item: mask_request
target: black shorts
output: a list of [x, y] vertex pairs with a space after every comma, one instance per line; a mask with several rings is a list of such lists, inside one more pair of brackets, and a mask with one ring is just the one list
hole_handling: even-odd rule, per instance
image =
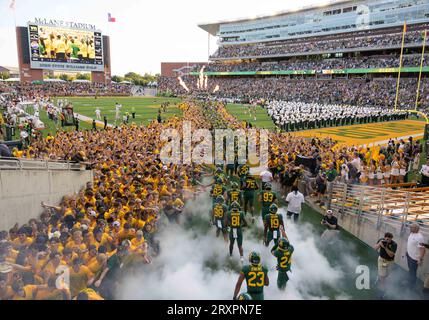
[[323, 194], [326, 192], [326, 184], [317, 184], [317, 192]]
[[292, 219], [292, 215], [294, 220], [296, 223], [299, 219], [299, 215], [301, 214], [290, 212], [291, 211], [287, 211], [287, 217], [291, 219]]

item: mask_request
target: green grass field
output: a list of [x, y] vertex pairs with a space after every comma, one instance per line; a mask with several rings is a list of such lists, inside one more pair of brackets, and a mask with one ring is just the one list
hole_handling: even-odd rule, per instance
[[253, 125], [259, 128], [263, 128], [271, 130], [274, 130], [276, 127], [273, 121], [269, 115], [268, 115], [266, 110], [261, 107], [256, 107], [256, 121], [254, 120], [253, 113], [250, 118], [248, 111], [248, 105], [234, 104], [228, 104], [227, 107], [228, 112], [239, 120], [242, 121], [248, 121]]
[[114, 124], [115, 120], [115, 104], [118, 103], [122, 105], [121, 113], [122, 115], [126, 112], [131, 113], [134, 106], [136, 114], [136, 119], [133, 121], [137, 124], [147, 124], [152, 120], [156, 119], [160, 105], [165, 102], [169, 102], [172, 104], [163, 116], [164, 118], [168, 118], [174, 115], [181, 116], [181, 111], [173, 104], [180, 102], [180, 99], [171, 98], [145, 97], [100, 97], [96, 99], [85, 97], [75, 97], [67, 99], [74, 105], [74, 112], [91, 118], [95, 118], [95, 109], [100, 107], [102, 119], [106, 114], [109, 124]]
[[[147, 124], [151, 121], [157, 118], [159, 108], [162, 103], [169, 102], [171, 103], [166, 113], [162, 114], [163, 119], [171, 117], [175, 115], [181, 116], [182, 112], [175, 104], [181, 101], [180, 99], [174, 98], [152, 97], [99, 97], [95, 99], [92, 97], [67, 97], [68, 101], [72, 102], [74, 108], [74, 112], [88, 117], [95, 120], [95, 110], [98, 106], [101, 111], [101, 118], [106, 114], [109, 124], [115, 125], [115, 102], [122, 104], [121, 115], [124, 115], [126, 111], [130, 113], [130, 121], [139, 124]], [[48, 133], [55, 134], [57, 130], [70, 131], [75, 130], [75, 126], [60, 128], [56, 128], [55, 123], [51, 120], [49, 120], [44, 110], [40, 110], [40, 120], [44, 122], [46, 129], [42, 131], [45, 137]], [[79, 126], [80, 130], [88, 130], [92, 128], [92, 121], [88, 122], [80, 121]], [[134, 107], [136, 114], [136, 118], [134, 121], [131, 117], [132, 107]], [[19, 133], [16, 132], [15, 138], [19, 138]], [[32, 107], [28, 110], [32, 113]], [[118, 125], [122, 124], [118, 122]], [[55, 104], [57, 99], [55, 99]]]
[[[96, 99], [92, 97], [67, 97], [66, 99], [72, 103], [74, 107], [74, 112], [88, 117], [94, 120], [95, 116], [95, 109], [100, 107], [102, 119], [106, 114], [109, 124], [115, 125], [115, 104], [118, 103], [122, 105], [121, 116], [128, 112], [130, 113], [130, 121], [139, 125], [143, 124], [145, 125], [156, 118], [161, 104], [167, 102], [171, 104], [167, 110], [168, 111], [161, 116], [165, 119], [176, 115], [180, 117], [183, 112], [175, 105], [181, 101], [179, 98], [153, 97], [99, 97]], [[245, 114], [248, 110], [246, 105], [236, 104], [229, 104], [226, 109], [239, 120], [244, 121], [248, 121], [258, 127], [272, 130], [276, 127], [273, 122], [264, 109], [258, 107], [256, 114], [256, 122], [249, 114]], [[45, 136], [49, 133], [53, 134], [60, 129], [66, 131], [75, 130], [75, 127], [56, 128], [54, 122], [48, 119], [45, 111], [40, 111], [40, 119], [44, 122], [46, 129], [42, 132]], [[80, 121], [79, 126], [80, 130], [88, 130], [92, 128], [92, 123], [88, 122]], [[136, 120], [131, 119], [131, 113], [134, 107], [136, 114]]]

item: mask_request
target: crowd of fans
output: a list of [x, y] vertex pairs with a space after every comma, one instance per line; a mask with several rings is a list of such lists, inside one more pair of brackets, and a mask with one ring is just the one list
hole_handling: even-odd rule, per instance
[[[246, 77], [210, 77], [208, 83], [207, 92], [218, 98], [229, 98], [235, 101], [247, 102], [253, 99], [264, 99], [326, 104], [342, 104], [360, 106], [370, 106], [391, 108], [395, 104], [396, 92], [396, 78], [375, 79], [370, 81], [359, 79], [336, 79], [328, 80], [287, 78], [283, 77], [266, 77], [262, 78]], [[401, 108], [414, 108], [415, 104], [417, 87], [417, 78], [402, 78], [400, 82], [400, 91], [397, 105]], [[159, 81], [159, 91], [164, 92], [169, 92], [174, 95], [183, 95], [188, 93], [179, 83], [176, 78], [161, 77]], [[419, 108], [426, 112], [429, 101], [429, 83], [424, 77], [421, 82]], [[191, 93], [197, 94], [202, 91], [196, 86], [196, 77], [182, 77]], [[214, 92], [217, 85], [219, 90]]]
[[[287, 54], [291, 54], [311, 52], [327, 52], [347, 49], [368, 48], [377, 48], [400, 47], [402, 43], [402, 31], [398, 31], [394, 33], [382, 33], [376, 30], [366, 32], [342, 34], [334, 37], [330, 36], [304, 39], [297, 39], [281, 41], [270, 43], [244, 44], [223, 44], [211, 58], [238, 58], [268, 56], [277, 56]], [[423, 34], [421, 30], [408, 31], [405, 36], [405, 45], [417, 45], [423, 43]]]
[[[275, 179], [280, 182], [283, 189], [286, 193], [290, 191], [293, 185], [298, 185], [304, 195], [317, 195], [318, 201], [323, 205], [326, 199], [324, 197], [330, 185], [335, 182], [356, 183], [367, 185], [377, 185], [408, 182], [412, 174], [417, 175], [420, 167], [420, 156], [423, 151], [422, 141], [417, 141], [412, 138], [406, 139], [390, 139], [387, 146], [376, 146], [370, 147], [341, 145], [336, 141], [328, 137], [323, 139], [315, 138], [311, 139], [287, 133], [279, 133], [269, 132], [269, 148], [270, 158], [268, 166]], [[218, 103], [217, 112], [229, 127], [237, 128], [244, 125], [228, 114], [223, 103]], [[372, 109], [360, 108], [359, 109], [343, 110], [358, 117], [363, 117], [367, 114], [378, 115]], [[301, 105], [302, 110], [310, 108], [319, 115], [325, 112], [335, 112], [336, 110], [321, 110], [325, 108], [332, 109], [334, 106], [321, 106]], [[377, 109], [381, 114], [403, 116], [404, 113], [387, 112], [382, 109]]]
[[[342, 58], [320, 59], [313, 59], [309, 60], [303, 59], [294, 59], [271, 62], [245, 62], [233, 64], [219, 63], [214, 63], [207, 65], [204, 71], [215, 72], [230, 72], [253, 71], [275, 71], [298, 70], [319, 70], [365, 68], [391, 68], [399, 66], [399, 55], [386, 55], [384, 56], [371, 56]], [[403, 67], [420, 67], [421, 63], [421, 55], [405, 55], [403, 58]], [[426, 55], [423, 62], [423, 66], [429, 66], [429, 61], [428, 56]], [[193, 72], [200, 71], [200, 66], [195, 66]]]
[[408, 113], [380, 107], [364, 107], [341, 105], [336, 105], [310, 104], [297, 102], [275, 101], [271, 101], [266, 104], [267, 113], [273, 120], [276, 125], [287, 132], [333, 126], [337, 126], [386, 121], [401, 120], [408, 118]]
[[[43, 212], [40, 219], [31, 219], [28, 223], [0, 233], [0, 299], [26, 300], [37, 299], [113, 299], [120, 285], [122, 275], [141, 271], [141, 267], [158, 255], [160, 248], [157, 231], [163, 223], [177, 223], [187, 200], [193, 197], [201, 184], [203, 176], [210, 173], [205, 166], [196, 164], [187, 165], [167, 164], [161, 162], [159, 153], [164, 144], [159, 138], [163, 129], [175, 129], [182, 133], [181, 118], [173, 117], [166, 121], [154, 121], [147, 126], [132, 125], [98, 131], [79, 131], [61, 132], [36, 140], [17, 156], [22, 157], [55, 160], [68, 160], [81, 162], [94, 170], [94, 180], [77, 194], [65, 196], [59, 205], [42, 203]], [[389, 182], [401, 181], [419, 156], [422, 146], [411, 138], [407, 141], [391, 141], [388, 146], [376, 149], [342, 146], [330, 138], [312, 139], [281, 133], [269, 132], [269, 169], [285, 190], [301, 182], [310, 190], [312, 185], [319, 194], [324, 194], [328, 184], [334, 181], [355, 182], [374, 184], [378, 181], [378, 171], [389, 172]], [[183, 118], [192, 121], [192, 129], [238, 128], [245, 125], [228, 113], [223, 103], [186, 101], [179, 106], [183, 112]], [[70, 287], [58, 285], [58, 275], [65, 267], [70, 269]], [[303, 165], [296, 166], [299, 157], [305, 157], [315, 162], [315, 167], [310, 170]], [[383, 174], [383, 184], [386, 178]]]
[[60, 96], [90, 96], [105, 95], [109, 96], [114, 95], [130, 95], [131, 93], [132, 85], [128, 84], [124, 84], [112, 83], [108, 85], [96, 83], [85, 83], [63, 82], [45, 82], [38, 84], [31, 84], [29, 83], [25, 84], [10, 82], [0, 82], [0, 93], [16, 93], [24, 100], [31, 100], [38, 96], [49, 96], [53, 97]]
[[[134, 125], [100, 131], [82, 131], [60, 132], [56, 135], [35, 141], [21, 153], [22, 157], [56, 160], [82, 161], [94, 170], [94, 180], [76, 195], [65, 196], [59, 205], [42, 204], [43, 210], [40, 220], [32, 219], [26, 224], [0, 233], [0, 267], [13, 269], [0, 272], [0, 299], [28, 300], [35, 299], [113, 299], [121, 275], [151, 262], [151, 258], [157, 255], [160, 249], [156, 234], [158, 226], [165, 220], [175, 223], [184, 206], [186, 199], [193, 196], [192, 192], [205, 170], [201, 165], [169, 165], [161, 163], [159, 153], [162, 146], [159, 137], [163, 129], [172, 128], [182, 129], [180, 118], [174, 117], [164, 122], [153, 121], [150, 125], [139, 127]], [[201, 110], [192, 105], [183, 105], [184, 118], [190, 119], [197, 128], [209, 128], [210, 124], [203, 116]], [[57, 286], [58, 270], [63, 267], [70, 267], [70, 290]]]
[[[293, 185], [301, 185], [304, 195], [317, 194], [322, 202], [329, 185], [335, 181], [349, 183], [357, 183], [369, 185], [377, 185], [406, 182], [410, 173], [417, 174], [420, 166], [420, 155], [424, 148], [420, 141], [415, 141], [412, 137], [408, 139], [390, 139], [387, 146], [376, 146], [370, 147], [342, 145], [330, 138], [315, 138], [311, 139], [287, 133], [281, 133], [269, 132], [269, 148], [270, 158], [268, 166], [274, 177], [279, 181], [286, 192], [290, 191]], [[224, 103], [212, 102], [204, 105], [205, 112], [212, 115], [216, 109], [217, 116], [213, 116], [222, 127], [241, 128], [245, 125], [227, 112]], [[375, 111], [370, 108], [356, 108], [349, 109], [339, 107], [344, 113], [353, 114], [358, 118], [371, 114], [375, 117], [379, 111], [384, 116], [404, 116], [404, 112], [386, 112], [383, 108]], [[301, 104], [300, 107], [304, 113], [310, 109], [318, 115], [327, 112], [338, 112], [334, 106], [306, 105]]]

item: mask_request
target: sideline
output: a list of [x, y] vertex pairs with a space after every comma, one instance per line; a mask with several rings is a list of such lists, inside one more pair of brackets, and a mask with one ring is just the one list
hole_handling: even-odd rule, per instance
[[[79, 120], [89, 124], [92, 124], [93, 118], [88, 117], [77, 113], [75, 113], [75, 114]], [[96, 121], [96, 125], [99, 127], [104, 128], [104, 122], [97, 120]], [[111, 124], [107, 124], [107, 127], [109, 128], [113, 128], [115, 127]]]

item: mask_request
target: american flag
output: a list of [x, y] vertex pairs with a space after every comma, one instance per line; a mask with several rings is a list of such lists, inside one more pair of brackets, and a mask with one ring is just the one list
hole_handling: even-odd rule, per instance
[[116, 18], [112, 17], [111, 13], [108, 13], [108, 22], [116, 22]]
[[15, 0], [11, 0], [11, 2], [9, 6], [10, 9], [15, 10], [15, 3], [16, 1]]

